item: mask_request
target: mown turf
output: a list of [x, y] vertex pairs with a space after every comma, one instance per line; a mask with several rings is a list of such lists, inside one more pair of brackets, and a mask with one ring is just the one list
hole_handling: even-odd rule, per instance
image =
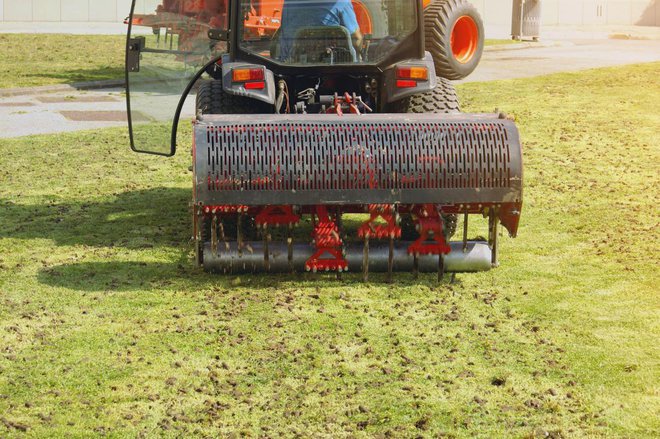
[[188, 207], [190, 188], [189, 155], [183, 152], [172, 160], [131, 154], [123, 129], [0, 141], [0, 436], [59, 437], [63, 436], [172, 437], [235, 435], [258, 437], [375, 437], [656, 437], [660, 434], [658, 392], [658, 213], [660, 63], [530, 79], [461, 86], [465, 109], [477, 111], [505, 110], [517, 118], [525, 144], [526, 202], [519, 239], [502, 239], [501, 268], [488, 274], [460, 275], [456, 284], [438, 284], [431, 275], [416, 281], [403, 273], [391, 287], [377, 277], [366, 286], [354, 274], [342, 278], [303, 276], [212, 277], [192, 268]]
[[122, 79], [124, 74], [124, 58], [125, 36], [99, 36], [44, 34], [0, 34], [0, 88], [43, 86], [101, 80]]
[[[42, 86], [104, 80], [120, 80], [124, 78], [124, 61], [125, 37], [120, 36], [39, 34], [0, 34], [0, 89], [5, 88]], [[486, 40], [486, 46], [508, 44], [513, 40]]]

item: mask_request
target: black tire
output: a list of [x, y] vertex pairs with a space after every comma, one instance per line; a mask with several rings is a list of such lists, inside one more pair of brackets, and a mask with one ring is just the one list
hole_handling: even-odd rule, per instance
[[222, 81], [219, 80], [203, 81], [199, 86], [196, 98], [196, 111], [198, 115], [211, 114], [269, 114], [273, 112], [273, 106], [254, 99], [232, 95], [225, 92], [222, 85]]
[[[448, 79], [457, 80], [465, 78], [475, 70], [481, 59], [484, 47], [484, 28], [483, 21], [475, 7], [465, 0], [433, 0], [424, 12], [425, 38], [426, 50], [430, 52], [433, 57], [437, 75]], [[465, 48], [457, 58], [452, 47], [452, 34], [454, 30], [464, 37], [455, 41], [454, 45], [460, 44], [460, 48]], [[470, 29], [472, 32], [460, 32], [464, 29]]]
[[450, 81], [441, 77], [437, 77], [438, 83], [436, 88], [429, 92], [420, 94], [391, 103], [388, 107], [387, 112], [396, 113], [420, 113], [443, 114], [460, 113], [460, 103], [454, 86]]

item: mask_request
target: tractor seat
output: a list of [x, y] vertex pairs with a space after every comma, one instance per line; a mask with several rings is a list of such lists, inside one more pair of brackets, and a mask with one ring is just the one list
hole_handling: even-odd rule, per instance
[[298, 30], [292, 45], [291, 56], [290, 62], [306, 64], [312, 64], [325, 63], [330, 64], [358, 62], [358, 57], [352, 43], [352, 39], [349, 30], [342, 26], [318, 26], [313, 27], [304, 27]]

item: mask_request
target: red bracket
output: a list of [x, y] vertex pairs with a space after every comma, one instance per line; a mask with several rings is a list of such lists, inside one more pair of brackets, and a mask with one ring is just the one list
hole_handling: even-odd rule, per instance
[[296, 224], [300, 221], [300, 217], [293, 212], [293, 206], [268, 206], [260, 211], [260, 213], [256, 216], [255, 221], [258, 226], [268, 225], [271, 226], [286, 226], [292, 224]]
[[[358, 230], [358, 236], [361, 238], [372, 238], [379, 239], [400, 238], [402, 233], [401, 228], [397, 225], [396, 216], [393, 206], [389, 205], [369, 205], [370, 219], [363, 224]], [[375, 224], [380, 219], [384, 220], [387, 224]]]
[[444, 232], [444, 223], [442, 217], [437, 208], [433, 205], [427, 204], [413, 210], [418, 219], [416, 222], [418, 226], [420, 235], [419, 239], [409, 246], [408, 253], [415, 255], [445, 255], [451, 253], [451, 247], [446, 243]]
[[335, 114], [342, 116], [347, 111], [355, 115], [362, 115], [359, 105], [361, 105], [365, 112], [371, 112], [373, 111], [367, 104], [362, 101], [362, 99], [354, 94], [352, 95], [347, 92], [346, 91], [342, 97], [335, 93], [331, 107], [326, 110], [326, 114]]
[[331, 219], [325, 206], [317, 206], [315, 210], [318, 222], [315, 227], [313, 237], [317, 251], [310, 257], [305, 266], [307, 271], [348, 271], [348, 263], [342, 253], [343, 242], [340, 236], [338, 227], [335, 221]]

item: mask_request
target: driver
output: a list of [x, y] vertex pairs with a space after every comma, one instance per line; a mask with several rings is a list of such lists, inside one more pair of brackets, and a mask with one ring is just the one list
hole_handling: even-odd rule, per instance
[[344, 26], [351, 35], [353, 46], [358, 54], [362, 51], [363, 38], [351, 0], [284, 0], [282, 16], [281, 58], [285, 60], [290, 59], [292, 43], [299, 29], [304, 27], [325, 26]]

